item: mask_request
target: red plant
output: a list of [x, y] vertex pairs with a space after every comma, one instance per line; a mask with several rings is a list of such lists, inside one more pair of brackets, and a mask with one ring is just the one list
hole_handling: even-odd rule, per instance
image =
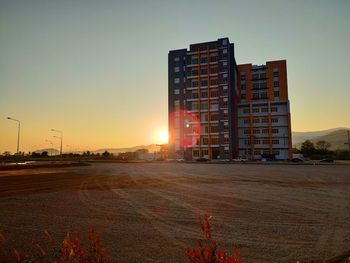
[[111, 262], [110, 258], [108, 257], [106, 249], [102, 245], [101, 239], [93, 229], [88, 232], [88, 239], [85, 246], [81, 244], [80, 234], [75, 234], [72, 238], [68, 232], [61, 244], [59, 251], [54, 246], [53, 239], [49, 232], [45, 229], [44, 233], [46, 237], [41, 243], [45, 245], [41, 245], [38, 241], [33, 242], [34, 247], [38, 253], [35, 253], [31, 255], [26, 255], [21, 258], [20, 253], [15, 249], [9, 249], [4, 246], [6, 242], [5, 238], [0, 232], [0, 262], [12, 263], [13, 262], [50, 262], [73, 263], [107, 263]]
[[198, 240], [199, 248], [186, 248], [186, 255], [190, 263], [242, 263], [242, 259], [238, 249], [233, 249], [232, 254], [227, 253], [226, 251], [222, 250], [218, 247], [216, 242], [212, 240], [212, 228], [209, 220], [212, 218], [206, 214], [198, 219], [200, 219], [200, 225], [202, 233], [205, 239], [204, 242]]

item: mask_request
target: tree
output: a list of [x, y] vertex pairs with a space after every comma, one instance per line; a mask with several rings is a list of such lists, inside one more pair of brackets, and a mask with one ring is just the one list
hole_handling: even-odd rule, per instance
[[315, 150], [314, 144], [309, 140], [307, 140], [303, 142], [301, 146], [301, 153], [306, 157], [310, 157], [313, 153], [314, 155], [316, 148]]
[[41, 154], [42, 157], [48, 157], [48, 152], [47, 151], [43, 151]]
[[324, 140], [322, 140], [317, 142], [316, 143], [316, 147], [319, 151], [326, 152], [327, 152], [330, 147], [331, 147], [331, 143], [328, 142]]
[[102, 154], [103, 157], [109, 157], [110, 155], [110, 154], [106, 149]]

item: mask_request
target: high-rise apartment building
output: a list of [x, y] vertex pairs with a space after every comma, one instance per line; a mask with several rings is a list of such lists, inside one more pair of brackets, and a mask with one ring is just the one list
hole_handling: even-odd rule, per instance
[[214, 41], [190, 45], [189, 50], [183, 49], [170, 51], [168, 56], [169, 88], [169, 154], [174, 157], [179, 156], [184, 156], [188, 158], [229, 159], [234, 155], [234, 149], [236, 141], [231, 137], [235, 130], [234, 123], [234, 104], [236, 80], [236, 64], [234, 56], [234, 46], [230, 43], [228, 38], [224, 38]]
[[195, 159], [199, 158], [216, 159], [231, 159], [240, 156], [259, 160], [263, 155], [274, 156], [279, 159], [291, 158], [290, 119], [287, 89], [286, 62], [282, 61], [267, 62], [266, 66], [255, 66], [248, 64], [237, 66], [234, 55], [234, 46], [227, 37], [216, 41], [194, 44], [190, 45], [189, 50], [185, 49], [173, 50], [168, 53], [168, 92], [169, 130], [169, 158], [178, 158]]
[[238, 85], [239, 93], [237, 102], [238, 114], [238, 155], [246, 157], [250, 159], [259, 159], [262, 157], [281, 159], [292, 159], [291, 128], [290, 109], [288, 97], [287, 77], [286, 60], [279, 61], [272, 61], [266, 62], [266, 65], [259, 65], [245, 64], [237, 66], [238, 72]]

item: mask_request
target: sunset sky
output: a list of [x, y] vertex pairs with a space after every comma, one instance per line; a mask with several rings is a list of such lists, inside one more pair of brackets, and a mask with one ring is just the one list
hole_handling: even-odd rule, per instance
[[237, 63], [263, 64], [268, 60], [287, 59], [289, 95], [291, 106], [293, 131], [309, 131], [340, 127], [350, 127], [350, 1], [328, 1], [324, 0], [306, 1], [230, 1], [226, 0], [208, 1], [144, 1], [37, 0], [0, 0], [0, 152], [7, 150], [13, 153], [16, 148], [17, 124], [5, 118], [9, 116], [21, 120], [21, 151], [28, 151], [50, 147], [46, 140], [58, 142], [50, 128], [64, 131], [63, 148], [73, 150], [92, 150], [109, 147], [123, 147], [160, 142], [159, 134], [167, 129], [167, 53], [171, 49], [187, 48], [189, 44], [214, 40], [226, 36], [234, 43]]

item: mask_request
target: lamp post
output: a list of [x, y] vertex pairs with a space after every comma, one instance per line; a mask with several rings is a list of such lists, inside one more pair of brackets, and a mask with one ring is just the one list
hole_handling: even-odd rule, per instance
[[60, 138], [60, 155], [62, 159], [62, 147], [63, 133], [62, 131], [54, 129], [52, 129], [50, 130], [58, 133], [60, 133], [60, 137], [55, 136], [58, 138]]
[[18, 131], [17, 146], [17, 160], [16, 164], [18, 164], [19, 154], [19, 148], [20, 132], [20, 121], [16, 119], [9, 117], [7, 117], [7, 119], [18, 122]]

